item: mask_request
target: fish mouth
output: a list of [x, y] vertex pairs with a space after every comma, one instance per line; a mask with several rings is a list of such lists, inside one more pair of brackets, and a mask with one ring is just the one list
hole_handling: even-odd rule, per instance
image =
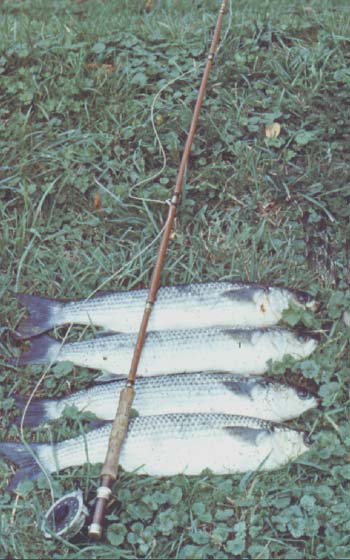
[[294, 295], [298, 303], [303, 306], [313, 311], [317, 311], [320, 307], [320, 303], [316, 301], [312, 295], [305, 291], [294, 290]]
[[310, 310], [314, 312], [316, 312], [320, 309], [321, 305], [321, 303], [316, 301], [317, 300], [312, 300], [310, 301], [305, 303], [305, 307]]
[[309, 435], [305, 432], [303, 435], [303, 442], [307, 449], [309, 449], [312, 445], [313, 442], [312, 441]]
[[296, 393], [299, 398], [300, 399], [306, 401], [314, 401], [315, 403], [315, 408], [319, 408], [321, 404], [321, 400], [318, 396], [317, 390], [314, 386], [314, 388], [306, 387], [299, 385], [295, 385], [295, 387]]

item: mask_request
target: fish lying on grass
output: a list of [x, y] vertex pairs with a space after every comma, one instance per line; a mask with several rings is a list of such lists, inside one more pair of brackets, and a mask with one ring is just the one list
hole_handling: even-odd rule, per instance
[[[224, 282], [160, 287], [149, 324], [149, 330], [186, 329], [216, 326], [237, 326], [266, 327], [278, 323], [284, 310], [292, 303], [315, 309], [316, 305], [314, 300], [308, 293], [276, 287], [265, 287], [260, 285]], [[90, 299], [70, 302], [62, 302], [28, 294], [17, 294], [18, 301], [29, 309], [29, 316], [21, 321], [17, 328], [18, 338], [30, 338], [60, 325], [72, 323], [101, 326], [108, 330], [123, 332], [138, 332], [148, 292], [145, 288], [140, 290], [100, 292]]]
[[[220, 371], [245, 375], [261, 374], [268, 370], [268, 360], [279, 361], [288, 354], [298, 359], [307, 357], [316, 348], [317, 342], [311, 336], [298, 335], [289, 330], [274, 327], [266, 329], [233, 329], [213, 328], [177, 331], [148, 332], [138, 369], [138, 374], [147, 376], [177, 373], [188, 373], [196, 371]], [[101, 370], [114, 374], [128, 374], [137, 334], [121, 333], [101, 336], [90, 340], [73, 343], [62, 343], [45, 335], [32, 339], [29, 351], [10, 361], [13, 365], [31, 364], [45, 364], [63, 361], [69, 361], [76, 365]]]
[[[136, 391], [133, 406], [142, 416], [147, 415], [174, 413], [220, 413], [253, 416], [263, 419], [279, 422], [297, 417], [307, 410], [317, 406], [317, 399], [303, 388], [290, 386], [271, 379], [245, 377], [224, 373], [195, 373], [184, 375], [175, 375], [136, 379], [135, 387]], [[67, 406], [73, 406], [83, 411], [90, 411], [103, 420], [114, 420], [120, 393], [125, 386], [125, 380], [121, 379], [110, 383], [98, 384], [88, 389], [80, 391], [59, 399], [32, 399], [24, 419], [24, 423], [33, 427], [60, 417]], [[17, 405], [23, 410], [27, 402], [25, 397], [14, 396]]]
[[[241, 416], [221, 414], [174, 414], [138, 417], [130, 420], [128, 433], [121, 452], [120, 464], [125, 470], [157, 476], [169, 476], [179, 474], [198, 475], [207, 467], [215, 474], [228, 474], [241, 473], [253, 470], [274, 470], [296, 458], [308, 449], [304, 433], [279, 424], [275, 424], [259, 419]], [[54, 444], [29, 444], [43, 466], [48, 472], [55, 472], [68, 467], [81, 465], [86, 462], [97, 463], [104, 461], [112, 423], [107, 423], [103, 427], [93, 430], [86, 434]], [[15, 488], [20, 481], [37, 478], [41, 471], [34, 459], [23, 444], [6, 442], [0, 442], [0, 454], [15, 463], [20, 467], [10, 485], [11, 489]]]

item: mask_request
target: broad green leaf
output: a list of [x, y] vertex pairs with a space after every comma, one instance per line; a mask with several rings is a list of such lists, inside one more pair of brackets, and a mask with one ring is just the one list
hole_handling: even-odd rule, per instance
[[127, 530], [125, 526], [119, 523], [113, 523], [108, 527], [106, 535], [108, 541], [114, 546], [118, 546], [123, 543], [124, 540], [127, 533]]

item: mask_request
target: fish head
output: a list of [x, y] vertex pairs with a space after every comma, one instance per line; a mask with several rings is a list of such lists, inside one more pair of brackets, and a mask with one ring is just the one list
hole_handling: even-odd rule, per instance
[[275, 287], [267, 288], [267, 291], [263, 294], [268, 300], [268, 304], [270, 308], [273, 315], [279, 320], [281, 313], [289, 307], [290, 303], [291, 294], [288, 289]]
[[276, 386], [271, 393], [270, 404], [271, 408], [277, 417], [286, 420], [297, 417], [310, 409], [317, 407], [318, 403], [317, 398], [304, 388], [300, 387], [281, 384], [278, 391], [276, 391]]
[[320, 339], [316, 335], [303, 332], [299, 332], [289, 331], [286, 335], [286, 353], [288, 353], [293, 357], [302, 359], [308, 357], [316, 348]]
[[283, 426], [275, 426], [274, 431], [274, 453], [285, 458], [286, 462], [291, 461], [308, 451], [311, 445], [311, 442], [305, 432], [286, 428]]

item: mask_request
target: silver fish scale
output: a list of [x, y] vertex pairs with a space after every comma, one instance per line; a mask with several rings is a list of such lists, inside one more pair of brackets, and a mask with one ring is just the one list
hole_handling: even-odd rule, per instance
[[[150, 331], [146, 334], [144, 357], [146, 352], [156, 352], [158, 356], [175, 349], [182, 353], [191, 352], [201, 348], [205, 352], [206, 348], [214, 349], [219, 353], [221, 349], [223, 352], [232, 351], [235, 343], [240, 348], [242, 344], [251, 345], [254, 335], [262, 336], [275, 335], [286, 331], [278, 328], [252, 329], [230, 329], [219, 327], [189, 330]], [[61, 360], [67, 359], [74, 362], [74, 356], [83, 356], [85, 351], [91, 351], [95, 355], [101, 355], [106, 354], [106, 366], [106, 371], [110, 371], [107, 365], [108, 353], [116, 353], [120, 355], [123, 350], [128, 353], [133, 350], [136, 340], [136, 335], [129, 333], [120, 333], [100, 336], [93, 339], [64, 345], [61, 349], [59, 355]], [[127, 373], [123, 371], [114, 373]], [[105, 367], [101, 362], [101, 368]]]
[[[255, 333], [264, 334], [275, 333], [279, 332], [279, 328], [269, 329], [230, 329], [219, 327], [213, 327], [213, 328], [186, 330], [151, 331], [147, 333], [146, 344], [150, 346], [155, 345], [160, 348], [164, 346], [168, 347], [169, 343], [176, 346], [181, 344], [181, 348], [192, 347], [197, 340], [204, 345], [207, 343], [214, 344], [226, 344], [227, 339], [249, 343]], [[128, 348], [134, 345], [136, 338], [136, 334], [124, 333], [99, 336], [93, 339], [76, 343], [71, 343], [65, 347], [69, 349], [69, 353], [81, 353], [85, 345], [87, 348], [92, 347], [96, 352], [110, 351], [117, 343], [117, 349]]]
[[[230, 426], [245, 427], [260, 429], [264, 429], [272, 431], [275, 425], [269, 422], [251, 417], [225, 414], [219, 414], [215, 413], [210, 415], [198, 414], [183, 414], [161, 415], [154, 417], [145, 417], [141, 421], [140, 417], [132, 420], [132, 425], [130, 428], [130, 437], [138, 435], [140, 430], [144, 433], [149, 433], [154, 432], [155, 422], [157, 427], [157, 431], [168, 433], [174, 432], [182, 434], [190, 434], [194, 431], [197, 433], [201, 431], [207, 431], [213, 429], [218, 429]], [[145, 418], [149, 419], [145, 421]]]
[[[283, 312], [292, 303], [309, 307], [316, 304], [308, 294], [278, 287], [226, 282], [214, 282], [209, 283], [160, 287], [150, 319], [149, 330], [154, 331], [177, 329], [192, 329], [218, 326], [225, 327], [252, 327], [261, 328], [278, 324]], [[21, 320], [16, 331], [19, 338], [29, 338], [64, 324], [76, 323], [85, 325], [92, 324], [114, 332], [138, 332], [148, 293], [146, 289], [140, 290], [99, 292], [93, 297], [71, 302], [64, 302], [27, 294], [17, 294], [18, 300], [29, 310], [29, 315]]]
[[[293, 297], [292, 292], [285, 290], [253, 285], [246, 286], [240, 283], [219, 282], [215, 283], [184, 285], [163, 287], [159, 289], [150, 322], [156, 325], [157, 330], [166, 326], [163, 322], [168, 322], [172, 320], [172, 313], [176, 318], [180, 312], [181, 319], [175, 319], [176, 323], [180, 320], [185, 322], [181, 326], [186, 327], [185, 321], [194, 321], [197, 328], [202, 320], [208, 323], [209, 317], [212, 325], [214, 321], [213, 312], [217, 317], [218, 323], [228, 324], [228, 319], [235, 311], [239, 313], [237, 303], [247, 303], [255, 306], [254, 300], [255, 294], [259, 293], [268, 298], [270, 294], [277, 294], [285, 299], [282, 307], [287, 307], [287, 299]], [[120, 316], [114, 320], [121, 325], [123, 330], [128, 323], [130, 328], [135, 322], [139, 324], [147, 298], [148, 290], [143, 289], [126, 292], [105, 292], [92, 298], [63, 304], [62, 310], [67, 321], [72, 321], [76, 318], [81, 318], [83, 314], [91, 314], [92, 319], [97, 315], [102, 319], [104, 312], [108, 316], [116, 313]], [[261, 320], [265, 313], [259, 313]], [[264, 304], [269, 305], [266, 299]]]
[[[263, 471], [278, 468], [307, 450], [304, 440], [304, 433], [289, 428], [282, 425], [245, 416], [225, 414], [175, 414], [133, 418], [130, 422], [128, 433], [121, 450], [120, 464], [125, 470], [158, 476], [170, 476], [181, 473], [197, 475], [205, 468], [210, 468], [215, 474], [229, 474], [259, 469], [264, 460]], [[37, 449], [42, 464], [52, 472], [75, 465], [80, 465], [88, 461], [92, 463], [101, 462], [105, 456], [112, 424], [110, 422], [103, 427], [72, 439], [60, 442], [54, 446], [43, 444]]]
[[[212, 299], [212, 305], [218, 306], [218, 297], [224, 294], [226, 290], [239, 289], [241, 285], [227, 282], [222, 283], [214, 283], [161, 287], [158, 292], [156, 300], [158, 308], [164, 304], [166, 304], [167, 309], [176, 308], [186, 301], [186, 306], [196, 308], [201, 301], [209, 305]], [[82, 303], [87, 313], [96, 309], [110, 311], [112, 306], [119, 304], [123, 308], [127, 308], [129, 312], [142, 310], [142, 305], [146, 303], [148, 292], [145, 288], [139, 290], [112, 292], [102, 292], [89, 299], [65, 303], [65, 312], [73, 318], [76, 313], [80, 315]]]
[[[222, 392], [222, 386], [231, 383], [238, 383], [243, 382], [247, 388], [255, 386], [267, 386], [271, 384], [270, 380], [256, 377], [248, 378], [235, 374], [223, 373], [212, 373], [200, 372], [185, 375], [179, 374], [149, 377], [150, 378], [137, 377], [136, 382], [136, 386], [138, 390], [135, 394], [134, 405], [136, 405], [138, 399], [143, 400], [144, 391], [158, 397], [169, 394], [169, 389], [173, 389], [176, 384], [176, 393], [182, 392], [186, 394], [189, 389], [200, 387], [201, 393], [203, 387], [206, 388], [208, 393], [218, 392], [220, 395]], [[106, 395], [106, 387], [115, 384], [116, 390], [125, 386], [126, 378], [106, 383], [96, 383], [91, 389], [95, 395], [101, 394]], [[76, 393], [62, 398], [68, 401], [78, 400], [80, 396], [86, 394], [86, 390], [81, 390]]]
[[[200, 300], [207, 302], [211, 299], [216, 303], [219, 296], [230, 290], [241, 289], [245, 285], [241, 283], [217, 282], [207, 283], [187, 285], [181, 285], [160, 287], [156, 299], [158, 305], [165, 302], [167, 306], [178, 306], [183, 299], [188, 303], [197, 306]], [[141, 302], [146, 302], [148, 293], [148, 289], [138, 289], [140, 290], [122, 291], [98, 292], [95, 296], [89, 299], [71, 302], [64, 305], [73, 309], [84, 302], [84, 305], [92, 307], [90, 309], [101, 308], [110, 309], [112, 305], [119, 301], [125, 306], [139, 308]], [[258, 286], [251, 288], [252, 292], [261, 289], [268, 292], [269, 288]]]
[[[139, 377], [136, 381], [137, 386], [141, 391], [148, 390], [153, 393], [167, 394], [169, 389], [174, 387], [174, 384], [177, 384], [177, 391], [187, 392], [189, 388], [198, 387], [204, 387], [211, 393], [215, 391], [222, 393], [221, 385], [225, 386], [231, 383], [239, 384], [243, 382], [248, 391], [250, 387], [259, 386], [265, 387], [274, 384], [267, 378], [259, 378], [255, 377], [249, 378], [235, 374], [225, 373], [212, 373], [201, 372], [184, 375], [182, 374], [176, 374], [169, 376], [156, 376], [148, 378]], [[124, 387], [125, 379], [119, 381]], [[135, 399], [137, 398], [137, 394], [135, 394]]]
[[[261, 377], [246, 377], [228, 373], [214, 373], [201, 372], [197, 373], [165, 375], [150, 377], [137, 377], [135, 386], [136, 390], [132, 407], [138, 409], [138, 405], [145, 406], [145, 399], [156, 399], [156, 405], [162, 397], [166, 397], [170, 406], [172, 406], [171, 397], [175, 394], [186, 398], [190, 394], [192, 398], [206, 394], [213, 397], [217, 395], [222, 396], [226, 393], [234, 393], [236, 389], [240, 395], [248, 396], [254, 388], [271, 388], [277, 393], [283, 393], [286, 386], [276, 381]], [[61, 398], [61, 409], [63, 410], [66, 404], [79, 404], [80, 400], [98, 399], [100, 394], [106, 403], [109, 399], [116, 400], [116, 393], [121, 391], [125, 387], [126, 377], [109, 383], [98, 383], [89, 388]], [[100, 403], [103, 407], [103, 399]], [[87, 397], [90, 392], [91, 396]]]
[[[259, 430], [262, 429], [273, 432], [276, 427], [289, 432], [289, 428], [284, 425], [246, 416], [214, 413], [210, 414], [198, 414], [176, 414], [137, 417], [130, 420], [128, 431], [128, 438], [152, 435], [156, 432], [159, 437], [165, 436], [170, 437], [188, 435], [193, 435], [194, 431], [198, 435], [201, 431], [206, 432], [227, 427], [245, 427]], [[93, 432], [94, 436], [98, 437], [111, 429], [111, 422]]]
[[[224, 428], [235, 427], [244, 427], [259, 430], [266, 430], [273, 434], [276, 427], [280, 428], [286, 431], [290, 431], [289, 428], [279, 424], [266, 421], [252, 417], [217, 413], [207, 414], [196, 413], [180, 414], [175, 413], [150, 416], [144, 416], [132, 418], [129, 423], [127, 435], [127, 441], [129, 442], [134, 439], [145, 439], [156, 436], [159, 440], [166, 439], [183, 439], [204, 436], [209, 433], [212, 435], [214, 431], [219, 431]], [[79, 436], [57, 443], [55, 447], [57, 452], [63, 453], [66, 458], [76, 449], [76, 445], [83, 441], [87, 442], [90, 449], [97, 449], [109, 435], [111, 430], [112, 422], [107, 422], [105, 425], [89, 432], [83, 436]]]
[[161, 349], [163, 345], [168, 346], [170, 339], [172, 344], [177, 346], [181, 344], [181, 348], [191, 348], [196, 341], [200, 341], [204, 346], [208, 343], [213, 344], [226, 344], [226, 339], [234, 337], [235, 340], [250, 341], [254, 331], [242, 331], [218, 328], [213, 328], [209, 329], [187, 330], [178, 331], [176, 330], [159, 332], [152, 331], [147, 334], [147, 343], [150, 345], [158, 345]]
[[[173, 330], [155, 332], [151, 330], [146, 336], [145, 344], [138, 368], [139, 375], [147, 376], [178, 373], [187, 373], [195, 371], [220, 371], [248, 375], [264, 373], [268, 368], [268, 360], [281, 360], [288, 352], [293, 358], [307, 357], [315, 348], [317, 344], [312, 338], [300, 341], [297, 336], [288, 330], [275, 328], [238, 330], [216, 327], [212, 328], [179, 331]], [[19, 363], [42, 363], [67, 360], [77, 365], [98, 369], [115, 374], [126, 374], [129, 369], [136, 340], [136, 334], [119, 333], [114, 335], [101, 336], [91, 340], [72, 343], [66, 343], [63, 347], [56, 341], [47, 337], [42, 340], [38, 337], [34, 342], [29, 352], [20, 357]], [[36, 357], [35, 352], [39, 353], [39, 362], [35, 362]]]
[[[274, 422], [281, 422], [295, 417], [318, 405], [315, 397], [297, 387], [289, 386], [274, 380], [256, 377], [246, 377], [228, 373], [211, 373], [201, 372], [196, 373], [165, 375], [154, 377], [137, 377], [135, 385], [136, 391], [133, 406], [142, 416], [177, 413], [216, 413], [252, 416]], [[98, 383], [88, 388], [58, 399], [33, 399], [26, 412], [25, 421], [28, 425], [36, 426], [43, 422], [51, 421], [61, 416], [66, 406], [75, 406], [82, 411], [90, 411], [102, 420], [111, 421], [116, 415], [118, 397], [125, 386], [126, 379], [122, 378], [109, 383]], [[17, 403], [22, 410], [26, 400], [15, 396]]]

